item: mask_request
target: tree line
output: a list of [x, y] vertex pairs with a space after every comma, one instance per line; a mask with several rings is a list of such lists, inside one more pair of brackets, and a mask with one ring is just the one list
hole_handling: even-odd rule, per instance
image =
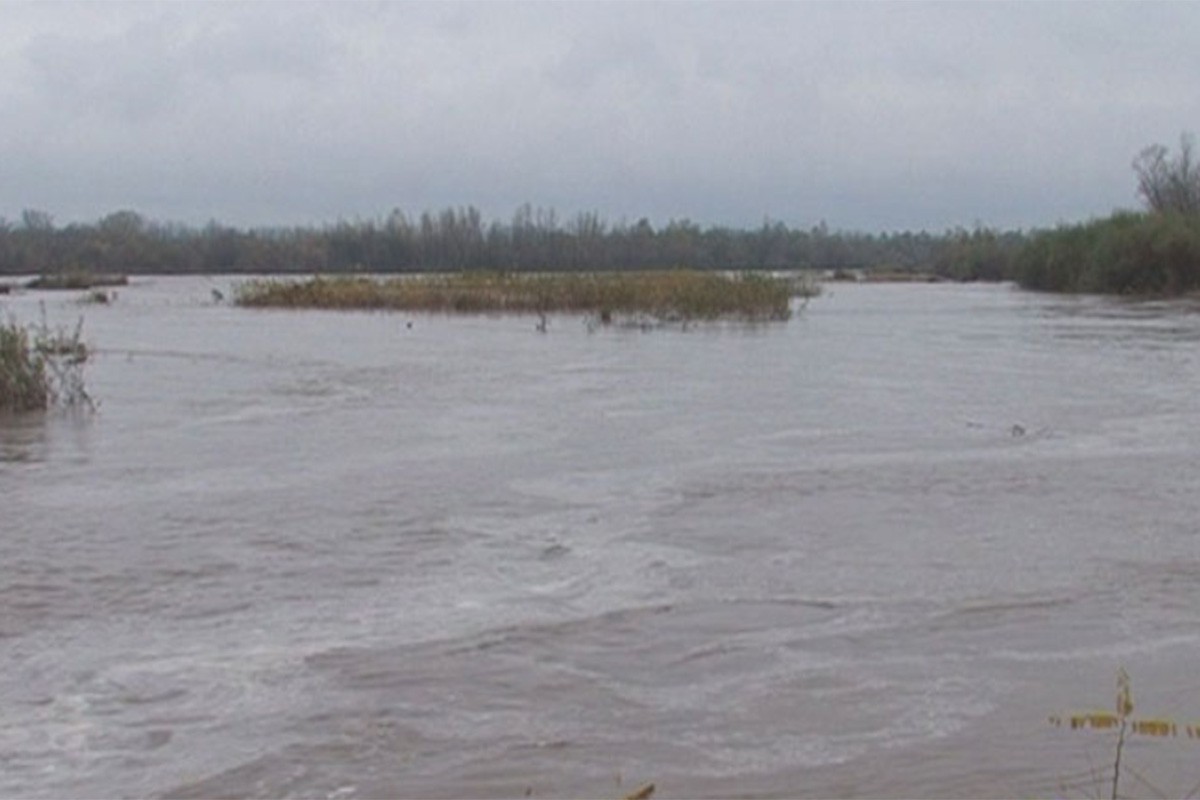
[[1171, 294], [1200, 290], [1200, 172], [1191, 135], [1184, 133], [1176, 156], [1160, 144], [1145, 148], [1132, 163], [1145, 209], [1117, 212], [1107, 218], [1028, 232], [957, 228], [936, 235], [928, 232], [871, 233], [831, 231], [824, 223], [805, 229], [768, 219], [754, 229], [698, 225], [688, 220], [673, 220], [657, 228], [646, 219], [611, 223], [591, 211], [562, 219], [555, 210], [522, 205], [508, 221], [487, 220], [471, 205], [411, 216], [398, 209], [381, 218], [318, 226], [242, 229], [214, 222], [202, 227], [155, 222], [127, 209], [112, 213], [93, 223], [58, 226], [47, 212], [27, 209], [16, 222], [0, 218], [0, 274], [123, 273], [301, 273], [485, 271], [620, 271], [684, 267], [697, 270], [868, 270], [926, 274], [953, 280], [1014, 280], [1023, 287], [1050, 291]]
[[323, 226], [241, 229], [214, 222], [202, 227], [160, 223], [128, 210], [114, 212], [94, 223], [57, 225], [47, 212], [27, 209], [16, 222], [0, 219], [0, 274], [40, 274], [76, 271], [175, 274], [198, 273], [306, 273], [454, 271], [615, 271], [683, 267], [702, 270], [882, 269], [901, 272], [928, 272], [955, 279], [1003, 279], [1023, 235], [985, 229], [871, 234], [830, 230], [825, 224], [799, 229], [771, 219], [752, 229], [698, 225], [688, 220], [673, 220], [657, 228], [646, 219], [609, 223], [595, 213], [580, 213], [563, 220], [556, 211], [524, 205], [507, 221], [485, 221], [479, 209], [468, 206], [410, 216], [397, 209], [380, 219], [345, 221]]
[[1195, 161], [1193, 136], [1183, 133], [1175, 157], [1164, 145], [1154, 144], [1142, 150], [1133, 163], [1138, 192], [1146, 206], [1142, 212], [1117, 212], [1106, 218], [1040, 232], [1030, 237], [1011, 262], [1012, 277], [1023, 287], [1048, 291], [1108, 293], [1138, 295], [1177, 295], [1200, 290], [1200, 166]]

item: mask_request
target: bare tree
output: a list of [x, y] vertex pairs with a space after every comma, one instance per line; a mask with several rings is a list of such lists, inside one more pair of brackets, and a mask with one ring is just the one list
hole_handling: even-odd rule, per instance
[[1193, 214], [1200, 213], [1200, 164], [1196, 163], [1193, 155], [1194, 138], [1185, 132], [1180, 138], [1179, 156], [1171, 160], [1167, 147], [1156, 144], [1144, 148], [1132, 164], [1138, 178], [1138, 192], [1152, 212]]

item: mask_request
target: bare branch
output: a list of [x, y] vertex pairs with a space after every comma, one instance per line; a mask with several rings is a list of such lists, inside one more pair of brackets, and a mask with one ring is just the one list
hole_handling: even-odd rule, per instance
[[1144, 148], [1134, 161], [1132, 166], [1138, 178], [1138, 193], [1144, 200], [1149, 210], [1155, 213], [1176, 213], [1191, 214], [1200, 213], [1200, 166], [1193, 156], [1194, 138], [1185, 132], [1180, 138], [1179, 156], [1173, 160], [1168, 157], [1168, 150], [1164, 145], [1155, 144]]

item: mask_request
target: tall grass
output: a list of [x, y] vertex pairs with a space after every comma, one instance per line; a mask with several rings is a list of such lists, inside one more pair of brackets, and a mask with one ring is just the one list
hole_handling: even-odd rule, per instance
[[0, 324], [0, 412], [13, 413], [44, 410], [56, 403], [66, 406], [93, 406], [92, 401], [84, 385], [82, 368], [89, 355], [82, 338], [82, 318], [72, 331], [50, 328], [43, 318], [42, 323], [30, 331], [13, 321]]
[[51, 388], [44, 358], [33, 347], [28, 332], [14, 322], [0, 324], [0, 410], [8, 412], [20, 412], [47, 408], [51, 397]]
[[684, 270], [653, 272], [619, 273], [465, 273], [380, 279], [365, 277], [317, 277], [304, 281], [254, 280], [236, 288], [235, 303], [248, 307], [396, 310], [460, 313], [514, 312], [519, 313], [590, 312], [606, 320], [614, 314], [647, 315], [666, 320], [708, 320], [727, 318], [759, 320], [784, 320], [790, 316], [790, 300], [794, 295], [811, 296], [816, 290], [788, 279], [753, 273], [730, 274]]

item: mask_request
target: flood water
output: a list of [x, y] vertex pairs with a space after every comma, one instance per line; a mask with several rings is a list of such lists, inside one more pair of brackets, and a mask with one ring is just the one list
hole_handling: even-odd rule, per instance
[[[1137, 714], [1200, 720], [1200, 308], [1186, 304], [1050, 297], [999, 286], [832, 286], [786, 324], [590, 330], [579, 317], [553, 317], [542, 335], [531, 318], [253, 311], [213, 302], [232, 278], [138, 278], [109, 306], [79, 305], [75, 294], [25, 293], [0, 298], [0, 315], [72, 326], [81, 315], [93, 355], [85, 374], [97, 411], [0, 419], [0, 797], [618, 797], [652, 781], [659, 797], [1108, 796], [1113, 737], [1051, 728], [1049, 714], [1112, 708], [1118, 667], [1131, 673]], [[1200, 782], [1196, 742], [1185, 738], [1131, 740], [1124, 762], [1166, 796], [1181, 796]], [[1127, 772], [1122, 794], [1155, 794]]]

